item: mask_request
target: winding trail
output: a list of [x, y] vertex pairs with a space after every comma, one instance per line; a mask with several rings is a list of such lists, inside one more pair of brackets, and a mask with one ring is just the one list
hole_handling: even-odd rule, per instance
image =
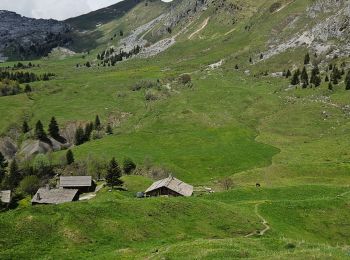
[[191, 34], [188, 38], [189, 40], [194, 36], [203, 30], [207, 25], [209, 21], [209, 17], [205, 19], [201, 26], [201, 27]]
[[259, 210], [258, 212], [259, 205], [263, 204], [265, 202], [260, 202], [255, 205], [255, 210], [254, 210], [257, 217], [261, 220], [264, 227], [265, 227], [264, 229], [260, 231], [258, 230], [251, 233], [245, 236], [246, 237], [251, 237], [257, 235], [261, 236], [265, 235], [265, 233], [271, 229], [271, 228], [268, 223], [268, 222], [264, 217], [260, 215]]

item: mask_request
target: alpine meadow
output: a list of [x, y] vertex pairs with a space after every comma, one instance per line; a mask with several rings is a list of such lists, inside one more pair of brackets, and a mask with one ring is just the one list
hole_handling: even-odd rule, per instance
[[350, 252], [350, 0], [175, 0], [168, 2], [157, 0], [123, 0], [109, 7], [63, 21], [28, 18], [9, 11], [0, 11], [0, 259], [284, 259], [349, 259]]

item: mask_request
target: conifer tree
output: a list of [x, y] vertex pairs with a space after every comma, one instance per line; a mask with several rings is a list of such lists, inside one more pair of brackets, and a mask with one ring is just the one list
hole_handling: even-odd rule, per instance
[[100, 130], [101, 128], [101, 122], [98, 115], [96, 115], [95, 122], [94, 126], [95, 130]]
[[325, 80], [325, 82], [329, 82], [329, 78], [328, 75], [326, 75]]
[[75, 136], [75, 143], [76, 145], [80, 145], [84, 143], [85, 141], [85, 134], [83, 128], [80, 126], [79, 126], [76, 131]]
[[106, 179], [107, 185], [113, 188], [115, 186], [121, 186], [123, 183], [122, 179], [121, 181], [120, 179], [122, 175], [122, 173], [120, 167], [114, 157], [110, 162], [107, 169]]
[[291, 71], [288, 69], [286, 73], [286, 78], [290, 78], [288, 77], [292, 76]]
[[345, 84], [346, 90], [350, 90], [350, 71], [348, 71], [345, 81]]
[[94, 126], [92, 122], [88, 123], [85, 127], [84, 136], [85, 134], [85, 141], [89, 141], [91, 137], [91, 134], [93, 130]]
[[7, 170], [6, 169], [8, 165], [8, 163], [2, 153], [0, 151], [0, 186], [6, 175]]
[[35, 130], [35, 136], [38, 140], [45, 141], [47, 138], [47, 136], [43, 128], [43, 125], [40, 120], [36, 123]]
[[22, 131], [24, 133], [28, 133], [30, 130], [29, 126], [26, 120], [24, 122], [23, 120]]
[[310, 57], [309, 53], [307, 53], [304, 58], [304, 64], [306, 65], [310, 63]]
[[301, 81], [303, 88], [306, 88], [309, 84], [309, 78], [307, 72], [306, 67], [304, 67], [301, 74]]
[[111, 135], [112, 133], [113, 135], [113, 130], [110, 124], [107, 125], [106, 133]]
[[69, 165], [73, 164], [75, 160], [74, 159], [74, 155], [72, 151], [70, 150], [68, 150], [66, 154], [66, 157], [67, 165]]
[[300, 83], [299, 74], [299, 70], [298, 70], [296, 71], [295, 71], [292, 77], [291, 82], [292, 85], [298, 85]]
[[49, 125], [49, 132], [50, 136], [57, 140], [58, 139], [60, 138], [60, 133], [58, 132], [60, 132], [58, 124], [55, 118], [56, 117], [52, 117]]
[[11, 163], [9, 168], [9, 172], [7, 180], [7, 184], [10, 189], [12, 189], [16, 188], [21, 180], [21, 173], [18, 167], [18, 165], [15, 158]]

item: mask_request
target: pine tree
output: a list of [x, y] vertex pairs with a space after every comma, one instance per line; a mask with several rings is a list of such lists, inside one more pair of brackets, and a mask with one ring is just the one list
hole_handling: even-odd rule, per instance
[[93, 130], [94, 126], [92, 122], [88, 123], [85, 127], [84, 136], [85, 134], [85, 141], [89, 141], [91, 137], [91, 134]]
[[328, 75], [326, 75], [325, 80], [325, 82], [329, 82], [329, 78]]
[[298, 70], [296, 71], [295, 71], [292, 77], [291, 82], [292, 85], [298, 85], [300, 83], [299, 74]]
[[261, 61], [264, 57], [262, 53], [261, 52], [260, 56]]
[[317, 65], [313, 67], [311, 74], [310, 83], [315, 85], [313, 86], [317, 87], [320, 86], [321, 80], [321, 79], [319, 75], [319, 69]]
[[130, 159], [128, 158], [124, 160], [123, 165], [123, 170], [125, 174], [131, 174], [136, 168], [136, 164]]
[[309, 84], [309, 78], [307, 72], [306, 67], [304, 67], [301, 74], [301, 81], [303, 88], [306, 88]]
[[22, 132], [24, 133], [28, 133], [30, 130], [29, 126], [26, 120], [23, 122], [22, 128]]
[[58, 124], [55, 118], [56, 117], [52, 117], [49, 125], [49, 132], [50, 136], [54, 138], [55, 139], [59, 139], [60, 137], [60, 132]]
[[7, 185], [8, 185], [10, 189], [12, 189], [16, 188], [21, 180], [21, 173], [18, 167], [18, 165], [15, 159], [11, 162], [9, 169], [9, 172], [7, 181]]
[[240, 69], [239, 68], [238, 64], [236, 64], [235, 67], [236, 70]]
[[94, 126], [95, 130], [100, 130], [101, 128], [101, 122], [98, 115], [96, 115], [95, 122]]
[[310, 63], [310, 56], [308, 52], [305, 56], [304, 60], [304, 64], [306, 65]]
[[8, 165], [8, 163], [2, 153], [0, 151], [0, 186], [6, 175], [6, 169]]
[[107, 185], [113, 188], [115, 186], [121, 186], [123, 183], [122, 179], [121, 181], [120, 179], [122, 175], [122, 173], [120, 167], [114, 157], [110, 162], [107, 169], [106, 179]]
[[286, 73], [286, 78], [290, 78], [288, 77], [292, 76], [291, 71], [288, 69]]
[[113, 130], [110, 124], [107, 125], [106, 133], [111, 135], [112, 133], [113, 135]]
[[67, 165], [69, 165], [73, 164], [75, 160], [74, 159], [74, 155], [72, 151], [70, 150], [68, 150], [66, 154], [66, 157]]
[[252, 58], [250, 56], [249, 61], [251, 64], [252, 62]]
[[45, 141], [47, 138], [47, 136], [43, 128], [43, 125], [40, 120], [36, 123], [35, 132], [35, 136], [38, 140]]
[[350, 90], [350, 71], [348, 71], [345, 81], [345, 84], [346, 90]]
[[84, 143], [85, 141], [85, 135], [84, 131], [82, 127], [78, 127], [75, 134], [75, 143], [76, 145], [80, 145]]

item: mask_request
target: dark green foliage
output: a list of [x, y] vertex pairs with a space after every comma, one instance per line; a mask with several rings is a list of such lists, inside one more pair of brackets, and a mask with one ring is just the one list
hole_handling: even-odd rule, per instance
[[292, 85], [297, 85], [301, 82], [300, 81], [299, 77], [300, 73], [299, 69], [295, 71], [292, 77], [291, 82]]
[[331, 73], [331, 80], [333, 84], [337, 85], [339, 83], [339, 79], [340, 81], [342, 77], [341, 72], [336, 65], [334, 65]]
[[350, 72], [349, 70], [345, 79], [345, 86], [346, 90], [350, 90]]
[[285, 77], [288, 78], [292, 76], [291, 71], [288, 69], [286, 73]]
[[60, 139], [60, 132], [58, 124], [55, 118], [56, 117], [52, 117], [49, 125], [49, 132], [50, 136], [57, 140], [58, 139]]
[[32, 89], [30, 85], [28, 84], [26, 84], [25, 87], [25, 92], [28, 93], [32, 92]]
[[113, 135], [113, 130], [110, 124], [107, 125], [106, 133], [111, 135], [112, 133]]
[[124, 34], [123, 30], [120, 30], [119, 34], [122, 38]]
[[332, 82], [329, 82], [328, 87], [328, 89], [332, 91], [333, 90], [333, 86]]
[[101, 130], [101, 123], [100, 119], [98, 115], [96, 115], [94, 126], [94, 129], [97, 130]]
[[19, 185], [20, 190], [29, 195], [34, 195], [36, 192], [40, 187], [40, 182], [38, 177], [34, 175], [30, 175], [23, 178]]
[[318, 67], [316, 64], [312, 70], [311, 74], [310, 83], [314, 85], [316, 87], [320, 86], [321, 82], [320, 72]]
[[301, 77], [301, 81], [303, 88], [306, 88], [309, 84], [309, 79], [308, 74], [306, 68], [307, 67], [304, 67], [301, 74], [300, 79]]
[[86, 139], [85, 138], [85, 134], [83, 128], [80, 126], [79, 126], [76, 131], [75, 136], [75, 143], [76, 145], [80, 145], [84, 143]]
[[304, 64], [306, 65], [310, 63], [310, 57], [309, 53], [307, 53], [304, 58]]
[[6, 175], [7, 171], [6, 169], [8, 165], [8, 162], [7, 161], [1, 152], [0, 153], [0, 186]]
[[239, 68], [238, 64], [236, 64], [235, 67], [236, 70], [240, 69]]
[[251, 64], [252, 62], [252, 58], [250, 56], [249, 61]]
[[261, 61], [264, 57], [262, 53], [261, 52], [260, 56]]
[[130, 174], [136, 169], [136, 165], [130, 158], [126, 158], [123, 163], [123, 170], [125, 174]]
[[329, 78], [328, 75], [326, 75], [325, 80], [325, 82], [329, 82]]
[[19, 169], [18, 165], [15, 159], [11, 162], [9, 169], [9, 174], [8, 174], [6, 183], [9, 188], [12, 189], [16, 188], [20, 182], [21, 180], [21, 173]]
[[37, 75], [33, 73], [19, 71], [15, 72], [10, 72], [6, 70], [2, 69], [0, 69], [0, 81], [5, 80], [12, 80], [16, 81], [20, 84], [33, 82], [43, 80], [45, 81], [51, 79], [49, 78], [56, 75], [52, 73], [46, 73], [42, 75]]
[[89, 141], [91, 137], [91, 134], [94, 128], [94, 124], [92, 122], [88, 123], [85, 127], [84, 133], [85, 135], [85, 141]]
[[74, 163], [74, 161], [75, 161], [73, 152], [70, 150], [68, 150], [66, 154], [66, 157], [67, 165], [70, 165]]
[[40, 120], [36, 123], [35, 130], [35, 136], [38, 140], [45, 141], [47, 140], [47, 136], [44, 130], [43, 125]]
[[111, 187], [120, 186], [124, 183], [122, 182], [124, 181], [120, 180], [122, 173], [120, 167], [114, 157], [110, 162], [107, 169], [106, 179], [107, 185]]
[[89, 61], [85, 64], [86, 66], [86, 67], [90, 68], [91, 67], [91, 63]]
[[24, 122], [23, 120], [22, 131], [24, 133], [28, 133], [30, 130], [30, 128], [26, 120]]

